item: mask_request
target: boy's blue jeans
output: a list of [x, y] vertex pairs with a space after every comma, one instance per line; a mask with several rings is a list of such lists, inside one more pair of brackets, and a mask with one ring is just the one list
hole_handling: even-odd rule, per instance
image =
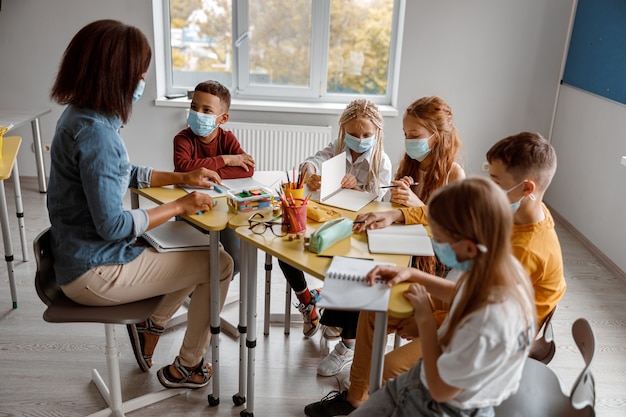
[[448, 417], [494, 417], [493, 407], [489, 407], [478, 409], [461, 410], [446, 403], [439, 403], [433, 400], [428, 390], [422, 383], [420, 377], [420, 371], [422, 364], [421, 360], [408, 371], [389, 381], [380, 389], [371, 395], [368, 400], [349, 415], [351, 417], [367, 416], [388, 417], [406, 417], [425, 416]]

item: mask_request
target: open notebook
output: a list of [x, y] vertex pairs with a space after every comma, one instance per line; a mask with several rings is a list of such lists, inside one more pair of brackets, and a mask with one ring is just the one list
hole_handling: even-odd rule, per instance
[[163, 224], [145, 232], [142, 237], [159, 252], [181, 251], [200, 250], [208, 250], [210, 245], [210, 237], [183, 221], [169, 221]]
[[256, 189], [265, 187], [273, 191], [274, 190], [279, 187], [281, 181], [287, 180], [284, 171], [256, 171], [252, 177], [247, 178], [227, 179], [223, 179], [221, 184], [209, 189], [205, 188], [188, 186], [182, 186], [187, 192], [198, 191], [209, 195], [214, 198], [226, 196], [228, 190]]
[[404, 225], [394, 224], [382, 229], [367, 230], [368, 244], [370, 253], [383, 254], [395, 254], [419, 256], [434, 256], [431, 240], [424, 226], [420, 224], [414, 225]]
[[385, 265], [386, 263], [363, 259], [334, 256], [325, 276], [323, 288], [317, 306], [339, 310], [366, 311], [388, 311], [390, 289], [384, 281], [377, 282], [371, 287], [364, 277], [377, 265]]
[[343, 189], [341, 186], [341, 181], [346, 174], [346, 152], [342, 153], [322, 163], [321, 170], [321, 174], [320, 203], [352, 211], [358, 211], [370, 202], [378, 197], [377, 195], [350, 189]]

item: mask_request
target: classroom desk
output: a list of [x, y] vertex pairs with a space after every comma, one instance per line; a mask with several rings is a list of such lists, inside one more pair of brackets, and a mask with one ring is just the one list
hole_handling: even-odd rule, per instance
[[13, 264], [13, 254], [6, 197], [4, 185], [4, 180], [10, 178], [13, 174], [13, 179], [16, 209], [16, 213], [18, 220], [22, 250], [23, 260], [28, 262], [28, 253], [24, 222], [24, 218], [17, 160], [17, 155], [22, 141], [21, 137], [15, 136], [5, 136], [3, 139], [0, 160], [0, 219], [6, 260], [13, 308], [17, 308], [17, 297]]
[[[209, 249], [210, 269], [211, 310], [212, 358], [213, 375], [211, 379], [212, 383], [212, 393], [208, 398], [209, 404], [214, 406], [219, 404], [220, 387], [219, 354], [220, 318], [219, 253], [219, 244], [211, 244]], [[211, 210], [200, 215], [196, 214], [182, 217], [188, 223], [205, 233], [209, 233], [211, 242], [219, 242], [219, 232], [225, 229], [232, 214], [229, 213], [225, 198], [217, 198], [218, 204]], [[162, 204], [173, 201], [187, 194], [185, 190], [178, 188], [155, 187], [153, 188], [131, 189], [131, 203], [132, 207], [138, 207], [138, 195], [158, 204]]]
[[46, 173], [44, 164], [43, 151], [39, 118], [51, 112], [51, 109], [21, 110], [10, 110], [0, 109], [0, 125], [7, 126], [12, 123], [13, 127], [8, 132], [29, 122], [31, 123], [36, 163], [39, 185], [39, 191], [43, 193], [47, 192]]
[[[405, 255], [381, 255], [369, 253], [366, 234], [355, 234], [330, 248], [321, 256], [304, 250], [302, 238], [290, 240], [286, 237], [276, 237], [269, 229], [262, 235], [252, 233], [242, 220], [242, 214], [231, 219], [231, 226], [238, 223], [242, 226], [236, 229], [236, 234], [241, 240], [241, 251], [242, 263], [241, 267], [240, 318], [240, 390], [233, 398], [237, 406], [247, 401], [247, 409], [241, 412], [242, 417], [253, 416], [254, 408], [255, 358], [256, 335], [257, 261], [257, 250], [259, 249], [319, 279], [323, 279], [332, 259], [330, 255], [373, 258], [378, 261], [389, 262], [399, 265], [410, 265], [411, 256]], [[386, 341], [387, 312], [376, 313], [372, 357], [372, 366], [370, 378], [370, 390], [374, 391], [381, 386], [384, 354]], [[392, 209], [391, 203], [372, 202], [359, 212], [381, 211]], [[308, 221], [305, 236], [309, 234], [322, 224]], [[335, 209], [345, 217], [354, 218], [357, 213], [345, 210]], [[244, 344], [247, 348], [247, 362], [242, 352]], [[242, 382], [243, 375], [247, 378]]]

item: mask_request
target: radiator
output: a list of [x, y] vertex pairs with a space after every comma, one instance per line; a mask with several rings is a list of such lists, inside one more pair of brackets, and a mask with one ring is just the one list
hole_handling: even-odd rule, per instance
[[305, 159], [324, 147], [331, 142], [331, 126], [311, 126], [229, 122], [222, 127], [232, 131], [238, 139], [243, 149], [255, 158], [255, 170], [262, 171], [280, 171], [289, 170], [298, 165]]

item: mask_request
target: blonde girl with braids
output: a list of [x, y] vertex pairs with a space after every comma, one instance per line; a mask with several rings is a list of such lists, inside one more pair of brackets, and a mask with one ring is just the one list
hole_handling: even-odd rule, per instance
[[[512, 253], [511, 234], [513, 222], [510, 205], [504, 192], [489, 179], [475, 177], [454, 182], [435, 191], [429, 200], [429, 218], [433, 247], [440, 260], [458, 272], [458, 281], [445, 280], [414, 268], [378, 266], [367, 274], [371, 284], [381, 276], [391, 286], [404, 282], [413, 282], [404, 295], [413, 306], [423, 352], [422, 359], [406, 372], [390, 380], [356, 409], [347, 407], [344, 393], [323, 403], [315, 403], [304, 408], [307, 416], [335, 415], [366, 416], [432, 416], [479, 417], [493, 416], [493, 408], [517, 390], [531, 342], [534, 338], [536, 317], [531, 282], [523, 267]], [[452, 306], [450, 312], [439, 328], [432, 311], [431, 295]], [[319, 409], [328, 409], [328, 403], [334, 403], [336, 412], [341, 401], [344, 406], [337, 414], [321, 413]]]
[[[361, 190], [377, 195], [380, 201], [387, 191], [379, 187], [390, 185], [392, 172], [391, 161], [384, 151], [383, 144], [383, 118], [373, 102], [363, 99], [358, 99], [350, 102], [340, 117], [338, 138], [306, 160], [300, 165], [300, 170], [307, 173], [309, 190], [314, 191], [319, 190], [321, 163], [341, 153], [346, 152], [346, 174], [342, 180], [342, 188]], [[306, 338], [316, 334], [321, 322], [334, 337], [341, 336], [341, 340], [330, 354], [319, 363], [318, 374], [325, 376], [335, 375], [352, 363], [352, 359], [358, 319], [358, 312], [326, 310], [321, 320], [315, 305], [320, 289], [309, 290], [303, 272], [279, 260], [280, 267], [299, 300], [298, 310], [303, 314], [303, 332]]]
[[357, 99], [348, 104], [341, 116], [339, 122], [339, 130], [337, 139], [302, 163], [300, 169], [306, 172], [309, 179], [308, 186], [311, 191], [317, 191], [321, 184], [320, 170], [323, 162], [345, 151], [346, 155], [346, 174], [342, 181], [342, 187], [345, 188], [365, 191], [377, 195], [380, 201], [387, 190], [379, 187], [389, 185], [391, 180], [391, 161], [384, 151], [383, 142], [383, 125], [384, 121], [375, 104], [368, 100], [362, 99]]

